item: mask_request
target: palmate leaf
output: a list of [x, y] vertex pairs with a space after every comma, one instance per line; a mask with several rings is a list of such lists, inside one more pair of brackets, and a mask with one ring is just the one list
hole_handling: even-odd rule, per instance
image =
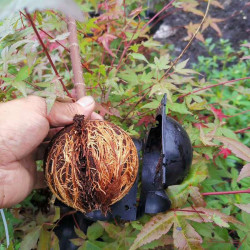
[[239, 181], [244, 178], [246, 177], [250, 177], [250, 163], [249, 163], [245, 165], [244, 165], [241, 170], [238, 178], [237, 181]]
[[203, 208], [204, 207], [198, 207], [194, 209], [189, 207], [184, 209], [181, 211], [171, 211], [163, 214], [159, 214], [151, 218], [151, 220], [147, 223], [145, 225], [137, 237], [130, 249], [130, 250], [134, 250], [150, 242], [158, 239], [169, 232], [173, 225], [173, 234], [174, 244], [176, 248], [181, 249], [202, 249], [201, 245], [202, 241], [201, 237], [189, 223], [188, 220], [189, 220], [201, 223], [214, 223], [218, 222], [220, 227], [227, 227], [229, 222], [236, 224], [243, 224], [237, 220], [233, 217], [222, 213], [216, 210]]
[[200, 196], [199, 189], [195, 187], [197, 187], [204, 179], [206, 179], [208, 173], [207, 172], [206, 164], [204, 160], [200, 160], [199, 163], [193, 164], [193, 165], [188, 175], [184, 181], [179, 185], [173, 185], [168, 187], [167, 192], [172, 202], [172, 207], [180, 207], [185, 204], [189, 195], [190, 195], [196, 205], [200, 205], [204, 203], [203, 199]]
[[62, 12], [68, 16], [71, 16], [80, 21], [83, 21], [84, 19], [80, 9], [73, 0], [35, 0], [37, 1], [29, 0], [2, 0], [1, 3], [0, 15], [0, 19], [3, 19], [20, 10], [22, 10], [26, 8], [29, 12], [33, 12], [37, 9], [41, 10], [48, 9], [54, 9]]
[[182, 216], [176, 215], [175, 220], [173, 234], [175, 248], [176, 247], [179, 249], [187, 249], [194, 250], [203, 249], [201, 245], [202, 241], [202, 238], [195, 230]]
[[215, 137], [215, 139], [217, 139], [221, 142], [228, 148], [238, 157], [244, 160], [249, 162], [250, 160], [250, 148], [249, 148], [243, 144], [242, 143], [230, 138], [219, 136]]
[[235, 206], [236, 206], [241, 209], [241, 210], [246, 212], [250, 214], [250, 203], [248, 204], [235, 204]]

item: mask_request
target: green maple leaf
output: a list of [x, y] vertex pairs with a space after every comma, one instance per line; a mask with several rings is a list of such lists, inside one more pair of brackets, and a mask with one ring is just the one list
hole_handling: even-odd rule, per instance
[[159, 214], [151, 218], [150, 222], [147, 222], [141, 231], [137, 236], [133, 244], [130, 248], [130, 250], [134, 250], [140, 247], [153, 241], [158, 239], [169, 232], [173, 226], [173, 238], [174, 246], [179, 249], [202, 249], [202, 238], [189, 223], [188, 221], [193, 221], [201, 223], [218, 223], [222, 227], [227, 227], [229, 222], [234, 224], [238, 224], [242, 225], [242, 223], [237, 220], [233, 217], [222, 213], [216, 210], [203, 208], [204, 207], [198, 207], [194, 209], [192, 208], [186, 208], [181, 211], [172, 211], [165, 213]]

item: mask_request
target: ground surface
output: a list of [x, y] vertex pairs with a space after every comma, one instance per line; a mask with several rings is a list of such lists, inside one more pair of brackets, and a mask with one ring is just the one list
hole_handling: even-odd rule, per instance
[[[247, 0], [218, 0], [223, 5], [224, 9], [212, 6], [210, 7], [209, 14], [212, 18], [216, 18], [225, 19], [221, 22], [218, 25], [222, 33], [222, 39], [229, 39], [232, 44], [233, 48], [238, 48], [242, 40], [250, 40], [250, 2]], [[176, 57], [183, 49], [188, 42], [183, 40], [187, 35], [187, 31], [183, 26], [188, 24], [191, 22], [196, 23], [200, 23], [203, 17], [182, 11], [178, 11], [166, 17], [163, 22], [163, 25], [167, 25], [176, 30], [175, 34], [170, 36], [166, 38], [155, 38], [165, 44], [174, 44], [175, 47], [174, 54]], [[197, 55], [202, 55], [207, 56], [207, 52], [201, 44], [196, 38], [182, 59], [190, 58], [190, 62], [197, 62]], [[210, 27], [203, 32], [204, 39], [211, 37], [213, 38], [213, 41], [218, 41], [220, 38], [215, 30]], [[202, 3], [201, 11], [205, 12], [206, 7], [206, 3]]]

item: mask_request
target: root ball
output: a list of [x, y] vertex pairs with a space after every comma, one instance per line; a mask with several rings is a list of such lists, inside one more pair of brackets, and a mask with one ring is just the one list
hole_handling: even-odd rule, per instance
[[45, 161], [45, 175], [49, 187], [59, 200], [71, 207], [84, 213], [96, 210], [100, 210], [105, 214], [110, 206], [125, 196], [133, 184], [136, 179], [139, 163], [136, 148], [132, 140], [125, 131], [110, 122], [95, 120], [84, 120], [84, 116], [80, 115], [76, 115], [73, 124], [63, 129], [54, 137], [49, 146]]

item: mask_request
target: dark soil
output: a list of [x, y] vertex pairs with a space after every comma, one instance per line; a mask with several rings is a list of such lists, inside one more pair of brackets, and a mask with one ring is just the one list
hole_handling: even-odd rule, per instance
[[[229, 40], [235, 49], [239, 48], [241, 41], [245, 40], [249, 40], [250, 36], [250, 4], [248, 0], [218, 0], [223, 5], [224, 9], [219, 8], [210, 5], [209, 14], [213, 18], [225, 19], [221, 22], [217, 23], [222, 33], [222, 37], [219, 37], [216, 31], [209, 27], [203, 32], [204, 38], [213, 38], [213, 42], [217, 41], [221, 38]], [[175, 34], [164, 39], [157, 39], [164, 44], [173, 44], [175, 47], [173, 54], [174, 56], [178, 56], [186, 45], [188, 43], [183, 39], [187, 36], [187, 32], [184, 26], [190, 23], [201, 23], [202, 17], [194, 14], [182, 11], [177, 11], [168, 16], [164, 19], [163, 24], [168, 25], [177, 30]], [[199, 40], [195, 39], [183, 57], [183, 60], [190, 58], [190, 62], [197, 62], [197, 56], [200, 55], [209, 56]], [[200, 10], [205, 11], [207, 3], [201, 1], [201, 6]]]

